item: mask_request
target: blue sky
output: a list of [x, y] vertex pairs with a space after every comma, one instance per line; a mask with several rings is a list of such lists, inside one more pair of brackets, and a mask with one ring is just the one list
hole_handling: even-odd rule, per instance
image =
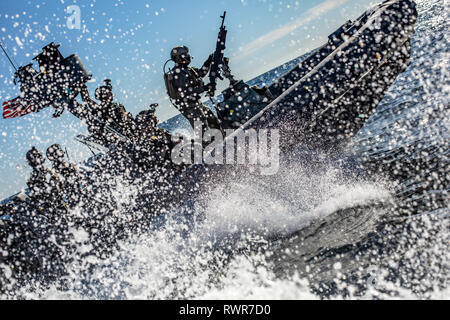
[[[18, 65], [26, 65], [48, 42], [60, 43], [62, 55], [78, 54], [95, 80], [88, 85], [92, 94], [105, 77], [112, 78], [116, 100], [122, 102], [129, 112], [135, 115], [151, 103], [156, 102], [161, 103], [157, 113], [162, 122], [178, 113], [167, 100], [162, 74], [162, 66], [168, 58], [172, 47], [183, 44], [189, 47], [194, 58], [193, 65], [201, 65], [214, 49], [220, 21], [219, 17], [225, 9], [227, 13], [226, 24], [228, 31], [226, 55], [231, 58], [230, 67], [237, 78], [248, 80], [317, 47], [325, 42], [328, 35], [348, 19], [353, 19], [378, 1], [360, 0], [295, 0], [284, 1], [258, 0], [185, 0], [169, 1], [123, 0], [104, 1], [78, 0], [19, 0], [11, 1], [1, 0], [0, 5], [0, 38]], [[48, 108], [39, 113], [16, 119], [0, 119], [0, 200], [24, 188], [29, 171], [24, 158], [26, 152], [32, 145], [44, 150], [55, 141], [67, 147], [72, 160], [80, 161], [90, 155], [89, 150], [73, 140], [75, 134], [87, 132], [85, 126], [68, 113], [57, 119], [52, 119], [52, 109]], [[19, 92], [12, 82], [13, 70], [5, 56], [0, 51], [0, 102], [16, 97]], [[66, 7], [76, 4], [81, 8], [81, 29], [68, 29]]]

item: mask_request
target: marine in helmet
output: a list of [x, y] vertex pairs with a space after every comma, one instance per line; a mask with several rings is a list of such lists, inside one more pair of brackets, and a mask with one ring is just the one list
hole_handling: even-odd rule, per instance
[[171, 54], [171, 60], [175, 61], [175, 66], [165, 76], [166, 87], [170, 97], [174, 99], [174, 103], [177, 108], [189, 121], [193, 129], [195, 121], [201, 121], [205, 129], [217, 129], [222, 130], [218, 119], [211, 110], [200, 101], [202, 93], [208, 91], [208, 86], [205, 86], [203, 79], [209, 72], [212, 61], [213, 55], [210, 55], [201, 68], [190, 67], [191, 57], [189, 53], [189, 49], [185, 46], [179, 46], [172, 49]]
[[91, 98], [86, 85], [83, 86], [81, 92], [82, 101], [88, 104], [91, 110], [92, 117], [88, 118], [88, 130], [97, 135], [101, 135], [104, 141], [107, 134], [104, 126], [108, 126], [123, 135], [128, 136], [131, 130], [130, 126], [132, 123], [132, 118], [131, 114], [127, 113], [123, 105], [119, 103], [114, 102], [114, 96], [112, 89], [111, 80], [106, 79], [103, 86], [98, 87], [95, 91], [95, 99], [101, 102], [99, 104]]
[[28, 164], [32, 167], [32, 171], [30, 177], [27, 182], [27, 186], [29, 187], [29, 196], [36, 201], [39, 206], [50, 210], [51, 211], [55, 209], [61, 208], [64, 204], [61, 197], [61, 191], [63, 186], [56, 174], [44, 166], [45, 159], [41, 151], [33, 147], [27, 152], [26, 157]]
[[73, 206], [77, 204], [80, 198], [81, 193], [80, 178], [77, 167], [72, 163], [65, 161], [65, 153], [59, 144], [54, 144], [47, 148], [46, 154], [47, 158], [52, 164], [53, 170], [58, 176], [61, 182], [63, 196], [66, 199], [70, 206]]
[[147, 163], [153, 163], [170, 160], [170, 152], [173, 146], [172, 138], [169, 132], [162, 128], [158, 128], [158, 119], [153, 109], [141, 111], [135, 118], [135, 125], [136, 129], [135, 142], [139, 155], [134, 158], [139, 164], [144, 165]]

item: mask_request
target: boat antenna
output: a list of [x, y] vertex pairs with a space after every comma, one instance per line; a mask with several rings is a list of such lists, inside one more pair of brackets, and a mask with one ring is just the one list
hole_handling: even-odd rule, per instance
[[17, 73], [18, 69], [17, 68], [11, 59], [4, 47], [1, 41], [0, 42], [0, 46], [6, 56], [11, 64]]

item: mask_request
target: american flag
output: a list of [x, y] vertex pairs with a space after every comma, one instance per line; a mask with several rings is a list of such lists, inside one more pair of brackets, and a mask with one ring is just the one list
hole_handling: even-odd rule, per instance
[[7, 101], [2, 104], [3, 108], [3, 117], [4, 119], [11, 118], [20, 117], [28, 114], [34, 111], [33, 104], [27, 105], [23, 104], [25, 102], [20, 100], [20, 97], [18, 97], [12, 100], [8, 101]]

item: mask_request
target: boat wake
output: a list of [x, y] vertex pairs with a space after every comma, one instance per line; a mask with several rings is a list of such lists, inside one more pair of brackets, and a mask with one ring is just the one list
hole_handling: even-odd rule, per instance
[[[353, 241], [352, 232], [362, 236], [371, 232], [391, 201], [390, 190], [378, 182], [371, 182], [349, 176], [347, 170], [331, 165], [322, 164], [314, 169], [306, 164], [282, 166], [278, 175], [263, 178], [249, 173], [238, 181], [223, 181], [193, 204], [189, 203], [155, 220], [151, 231], [120, 243], [120, 248], [111, 258], [103, 259], [88, 255], [68, 266], [69, 274], [66, 279], [67, 288], [55, 287], [42, 289], [32, 294], [51, 299], [94, 299], [158, 299], [219, 298], [223, 295], [236, 298], [241, 297], [268, 298], [275, 294], [277, 298], [312, 297], [305, 280], [296, 275], [283, 279], [276, 274], [276, 262], [272, 259], [277, 253], [279, 244], [285, 242], [302, 230], [313, 224], [329, 224], [329, 217], [337, 215], [343, 220], [351, 212], [360, 223], [351, 222], [351, 227], [343, 231], [347, 236], [347, 241]], [[79, 252], [88, 252], [88, 238], [82, 230], [77, 230], [74, 237]], [[334, 232], [323, 236], [320, 231], [314, 236], [321, 237], [322, 244], [335, 242], [339, 234]], [[30, 289], [27, 285], [23, 290], [24, 295], [30, 297]], [[296, 288], [294, 295], [287, 293], [286, 288]], [[123, 188], [121, 194], [124, 201], [124, 194], [134, 193]]]

